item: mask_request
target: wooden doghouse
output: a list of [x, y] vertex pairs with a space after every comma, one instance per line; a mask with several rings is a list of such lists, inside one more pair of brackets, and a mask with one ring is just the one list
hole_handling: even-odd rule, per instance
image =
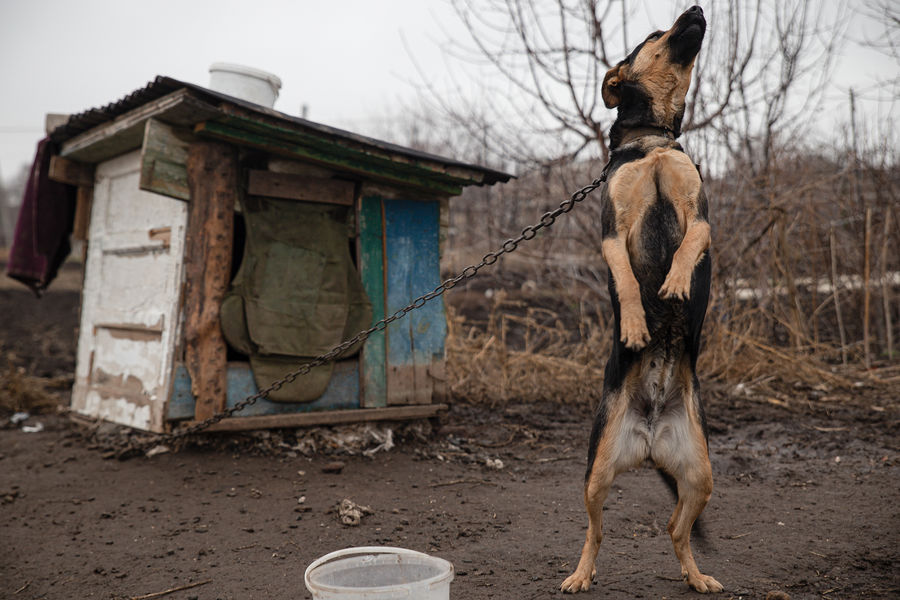
[[[341, 207], [349, 225], [348, 252], [371, 307], [371, 322], [391, 314], [439, 284], [441, 250], [447, 223], [448, 199], [469, 185], [488, 185], [509, 180], [508, 174], [424, 153], [332, 128], [169, 78], [162, 77], [114, 104], [73, 116], [50, 135], [61, 149], [51, 168], [51, 177], [80, 186], [74, 237], [87, 240], [76, 373], [71, 406], [76, 413], [151, 431], [165, 431], [178, 422], [201, 420], [234, 404], [260, 389], [246, 356], [228, 348], [219, 323], [219, 312], [251, 234], [246, 207], [263, 202], [270, 208], [284, 201], [308, 206]], [[443, 408], [446, 316], [440, 297], [367, 339], [359, 355], [338, 361], [321, 396], [304, 402], [263, 400], [214, 426], [215, 430], [255, 428], [431, 416]], [[304, 272], [283, 261], [269, 275], [275, 289], [304, 290], [317, 297]], [[291, 323], [280, 339], [291, 341], [304, 334]], [[271, 295], [262, 297], [251, 289], [252, 302], [271, 302]], [[290, 224], [290, 210], [278, 225]]]

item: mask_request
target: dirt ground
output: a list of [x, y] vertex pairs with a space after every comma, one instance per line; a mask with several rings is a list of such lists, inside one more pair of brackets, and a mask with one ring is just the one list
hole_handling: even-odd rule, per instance
[[[303, 584], [303, 569], [317, 557], [347, 546], [398, 545], [449, 559], [457, 569], [450, 596], [457, 599], [562, 597], [557, 586], [576, 564], [587, 524], [582, 499], [583, 470], [590, 425], [590, 406], [514, 403], [499, 409], [456, 402], [438, 424], [394, 427], [396, 447], [371, 455], [335, 455], [332, 430], [220, 437], [178, 452], [122, 461], [104, 458], [104, 444], [122, 434], [113, 428], [85, 431], [63, 414], [34, 414], [23, 425], [43, 424], [42, 432], [28, 433], [9, 422], [10, 410], [0, 412], [0, 595], [10, 599], [141, 598], [183, 586], [197, 585], [159, 597], [178, 599], [310, 598]], [[763, 598], [777, 589], [795, 598], [900, 598], [900, 444], [897, 437], [899, 391], [862, 385], [843, 395], [797, 388], [788, 401], [770, 401], [707, 384], [706, 393], [716, 491], [703, 516], [705, 543], [693, 543], [700, 569], [725, 584], [720, 598]], [[597, 580], [584, 598], [678, 598], [694, 596], [682, 581], [665, 527], [675, 503], [658, 477], [648, 469], [621, 474], [606, 502]], [[31, 373], [48, 378], [72, 373], [78, 295], [70, 291], [52, 292], [37, 302], [25, 291], [0, 289], [0, 350]], [[343, 526], [333, 508], [345, 497], [373, 509], [356, 527]], [[322, 472], [335, 459], [345, 463], [339, 473]], [[318, 452], [310, 453], [311, 439], [318, 440]]]

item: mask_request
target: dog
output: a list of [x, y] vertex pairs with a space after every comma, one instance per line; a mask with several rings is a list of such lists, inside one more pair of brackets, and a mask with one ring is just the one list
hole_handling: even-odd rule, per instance
[[690, 549], [690, 531], [712, 494], [712, 481], [706, 421], [700, 399], [696, 367], [711, 278], [708, 204], [698, 169], [678, 142], [692, 70], [707, 27], [702, 9], [696, 5], [679, 16], [670, 30], [654, 32], [605, 75], [601, 93], [606, 107], [619, 110], [610, 132], [611, 158], [606, 170], [607, 182], [601, 193], [602, 254], [609, 269], [609, 287], [615, 322], [613, 346], [606, 368], [602, 395], [591, 433], [584, 492], [589, 524], [578, 567], [560, 586], [564, 592], [587, 591], [596, 573], [595, 562], [602, 536], [602, 506], [616, 475], [651, 459], [663, 475], [677, 484], [677, 504], [667, 526], [685, 581], [697, 592], [722, 592], [722, 584], [699, 571]]

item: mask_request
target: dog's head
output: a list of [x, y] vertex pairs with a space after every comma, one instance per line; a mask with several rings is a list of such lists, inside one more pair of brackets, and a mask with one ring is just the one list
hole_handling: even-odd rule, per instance
[[657, 31], [650, 35], [623, 60], [607, 72], [602, 87], [602, 95], [605, 105], [609, 108], [619, 107], [619, 118], [627, 120], [627, 126], [653, 126], [666, 127], [679, 134], [684, 111], [685, 98], [690, 82], [694, 61], [701, 47], [706, 28], [706, 23], [702, 9], [697, 5], [682, 13], [668, 31]]

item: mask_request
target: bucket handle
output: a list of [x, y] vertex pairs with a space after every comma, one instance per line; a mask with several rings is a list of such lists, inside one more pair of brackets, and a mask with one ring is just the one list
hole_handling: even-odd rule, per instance
[[403, 548], [386, 546], [367, 546], [363, 547], [353, 547], [335, 551], [328, 554], [316, 560], [307, 567], [304, 574], [304, 582], [308, 590], [313, 588], [310, 587], [310, 574], [312, 570], [336, 559], [348, 556], [367, 554], [394, 554], [410, 556], [416, 556], [430, 558], [430, 556], [424, 553]]

